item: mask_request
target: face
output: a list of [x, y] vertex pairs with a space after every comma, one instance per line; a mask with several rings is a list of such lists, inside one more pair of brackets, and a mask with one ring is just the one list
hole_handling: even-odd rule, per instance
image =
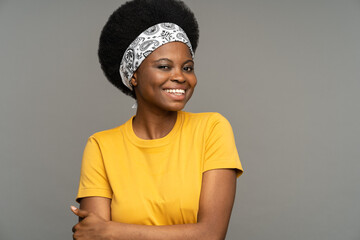
[[197, 81], [194, 71], [194, 63], [191, 56], [190, 51], [186, 44], [179, 42], [172, 42], [163, 45], [150, 54], [141, 64], [135, 73], [131, 81], [134, 87], [139, 109], [150, 109], [158, 111], [178, 111], [184, 108], [186, 103], [191, 97], [195, 88]]

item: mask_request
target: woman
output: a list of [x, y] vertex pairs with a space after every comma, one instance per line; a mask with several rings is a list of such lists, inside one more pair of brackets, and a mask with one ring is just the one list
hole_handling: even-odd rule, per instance
[[111, 15], [101, 34], [99, 49], [99, 57], [102, 68], [109, 81], [125, 93], [137, 99], [137, 114], [121, 126], [93, 134], [88, 140], [84, 151], [78, 196], [76, 200], [80, 203], [80, 210], [72, 206], [72, 211], [83, 220], [72, 228], [76, 239], [225, 239], [235, 195], [236, 179], [243, 172], [237, 152], [231, 127], [227, 120], [218, 113], [189, 113], [181, 111], [194, 92], [197, 81], [194, 71], [194, 52], [197, 46], [198, 36], [198, 26], [194, 15], [182, 2], [174, 0], [134, 0], [124, 4]]

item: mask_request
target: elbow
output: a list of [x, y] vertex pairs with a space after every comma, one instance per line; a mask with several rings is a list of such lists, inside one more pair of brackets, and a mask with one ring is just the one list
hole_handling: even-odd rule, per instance
[[208, 235], [206, 236], [201, 238], [201, 240], [225, 240], [225, 235]]
[[218, 226], [220, 225], [215, 226], [207, 224], [204, 224], [202, 227], [202, 233], [200, 237], [197, 239], [202, 240], [225, 240], [227, 231], [227, 225], [224, 229], [224, 226]]
[[213, 238], [208, 239], [208, 240], [212, 239], [210, 240], [225, 240], [226, 234], [219, 234], [212, 237]]

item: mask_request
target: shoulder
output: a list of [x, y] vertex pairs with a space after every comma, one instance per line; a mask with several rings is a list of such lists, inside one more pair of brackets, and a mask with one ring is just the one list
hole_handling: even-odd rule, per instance
[[194, 133], [202, 135], [207, 139], [215, 135], [219, 135], [220, 136], [230, 134], [230, 136], [233, 132], [232, 128], [228, 120], [224, 116], [219, 113], [215, 112], [192, 113], [186, 112], [182, 112], [183, 118], [183, 130], [186, 130], [190, 135], [194, 135]]
[[120, 137], [124, 135], [125, 130], [126, 126], [131, 119], [130, 118], [127, 122], [121, 125], [108, 129], [99, 131], [92, 134], [89, 138], [90, 139], [92, 139], [98, 142], [111, 141], [113, 141], [116, 137], [117, 139]]
[[220, 113], [216, 112], [208, 112], [198, 113], [182, 112], [182, 113], [184, 116], [184, 121], [190, 123], [198, 124], [202, 124], [204, 126], [211, 127], [219, 124], [222, 125], [222, 124], [226, 125], [230, 125], [229, 121], [222, 115]]
[[194, 121], [210, 121], [227, 121], [227, 120], [224, 116], [217, 112], [203, 112], [199, 113], [185, 112], [180, 112], [184, 115], [185, 119], [186, 119]]

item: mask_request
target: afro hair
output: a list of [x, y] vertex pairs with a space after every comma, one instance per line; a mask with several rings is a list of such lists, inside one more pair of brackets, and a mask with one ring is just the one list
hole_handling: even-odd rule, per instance
[[102, 31], [100, 37], [98, 55], [101, 67], [107, 79], [116, 87], [126, 94], [136, 99], [135, 93], [126, 87], [122, 82], [119, 69], [123, 54], [132, 41], [145, 30], [151, 26], [164, 22], [169, 22], [174, 23], [181, 27], [186, 33], [190, 41], [195, 52], [198, 44], [199, 32], [197, 20], [192, 12], [182, 1], [176, 0], [133, 0], [127, 2], [119, 7], [109, 18]]

